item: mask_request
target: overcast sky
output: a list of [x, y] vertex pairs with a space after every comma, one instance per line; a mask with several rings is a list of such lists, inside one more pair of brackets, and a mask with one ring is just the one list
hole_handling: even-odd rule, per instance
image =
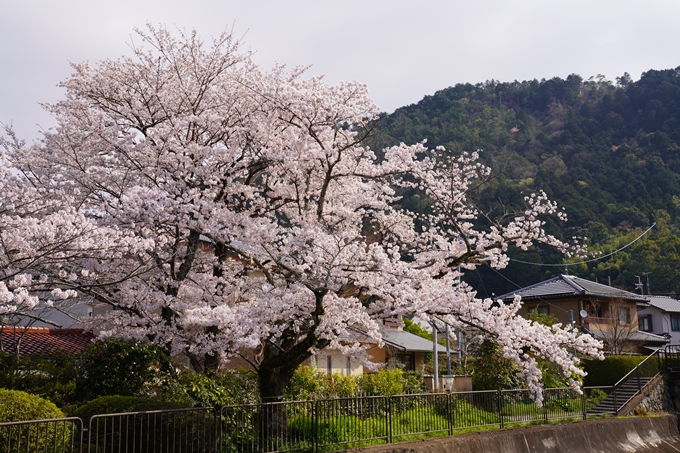
[[186, 29], [195, 28], [205, 39], [231, 29], [245, 41], [245, 47], [256, 52], [255, 61], [268, 68], [275, 62], [291, 65], [312, 65], [311, 74], [325, 74], [328, 81], [357, 80], [368, 84], [371, 95], [385, 112], [419, 101], [422, 97], [458, 83], [475, 83], [493, 79], [505, 81], [563, 77], [575, 72], [585, 78], [602, 74], [611, 80], [627, 71], [636, 81], [645, 70], [680, 67], [680, 1], [674, 0], [568, 0], [513, 1], [509, 0], [446, 1], [362, 0], [327, 1], [297, 0], [260, 1], [222, 0], [120, 0], [103, 2], [98, 0], [0, 0], [0, 123], [13, 124], [20, 136], [29, 139], [37, 138], [39, 129], [53, 126], [51, 119], [37, 103], [54, 102], [64, 95], [55, 85], [70, 74], [69, 61], [98, 61], [128, 53], [133, 29], [150, 23]]

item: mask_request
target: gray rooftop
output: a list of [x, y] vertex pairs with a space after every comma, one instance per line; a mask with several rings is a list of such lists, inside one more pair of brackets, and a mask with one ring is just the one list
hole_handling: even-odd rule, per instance
[[680, 300], [675, 299], [667, 296], [657, 296], [649, 295], [645, 297], [647, 297], [649, 306], [659, 309], [666, 312], [680, 313]]
[[[665, 337], [646, 332], [636, 330], [630, 332], [626, 339], [627, 340], [636, 342], [647, 343], [664, 344], [669, 342]], [[604, 333], [599, 329], [587, 329], [592, 335], [594, 337], [601, 340], [605, 340], [609, 337], [611, 337], [611, 334], [608, 335]]]
[[[386, 346], [390, 346], [405, 352], [432, 352], [433, 348], [433, 343], [429, 340], [413, 334], [409, 332], [395, 328], [386, 327], [382, 332], [382, 339]], [[368, 336], [364, 331], [357, 328], [351, 328], [349, 335], [344, 336], [344, 340], [359, 341], [369, 343], [376, 343], [376, 340]]]
[[383, 341], [387, 344], [407, 352], [432, 352], [433, 348], [433, 342], [431, 341], [406, 331], [394, 329], [386, 329], [383, 334]]
[[556, 298], [561, 297], [594, 296], [605, 298], [632, 300], [645, 302], [646, 298], [640, 295], [570, 275], [561, 275], [550, 279], [500, 296], [496, 299], [505, 300], [513, 299], [515, 295], [520, 295], [523, 300]]

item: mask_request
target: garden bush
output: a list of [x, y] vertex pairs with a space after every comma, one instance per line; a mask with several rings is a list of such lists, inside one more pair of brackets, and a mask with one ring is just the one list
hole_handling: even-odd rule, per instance
[[330, 377], [325, 373], [319, 371], [315, 368], [303, 366], [298, 368], [286, 389], [285, 399], [289, 401], [315, 399], [344, 398], [358, 395], [389, 396], [403, 394], [421, 393], [423, 389], [423, 382], [422, 375], [417, 372], [405, 372], [399, 369], [391, 369], [383, 368], [375, 373], [368, 373], [358, 376], [348, 376], [335, 373]]
[[286, 387], [285, 392], [284, 399], [290, 401], [306, 400], [315, 399], [326, 398], [330, 392], [328, 386], [328, 378], [326, 374], [319, 372], [315, 367], [303, 366], [299, 366], [295, 371], [292, 377]]
[[[47, 422], [45, 423], [20, 425], [11, 430], [0, 429], [0, 451], [9, 451], [9, 445], [21, 446], [22, 451], [61, 451], [62, 447], [69, 445], [74, 427], [70, 422]], [[0, 422], [6, 422], [53, 419], [61, 418], [65, 415], [51, 402], [37, 396], [21, 391], [14, 390], [0, 389]]]
[[66, 354], [53, 354], [42, 356], [25, 355], [20, 360], [13, 354], [0, 353], [0, 388], [24, 391], [49, 400], [63, 409], [69, 406], [75, 399], [76, 358]]
[[181, 373], [177, 379], [168, 385], [164, 392], [164, 396], [166, 400], [184, 404], [188, 407], [219, 407], [236, 404], [250, 404], [259, 402], [257, 379], [254, 373], [233, 371], [216, 376], [208, 376], [200, 373], [188, 372]]
[[170, 359], [164, 350], [158, 346], [141, 341], [127, 340], [114, 338], [110, 338], [104, 341], [97, 341], [90, 344], [82, 354], [76, 384], [77, 395], [84, 401], [101, 396], [110, 395], [133, 396], [156, 396], [176, 375]]
[[410, 393], [419, 393], [422, 388], [422, 379], [416, 382], [417, 373], [406, 373], [399, 369], [389, 369], [383, 368], [375, 373], [368, 373], [361, 375], [358, 379], [358, 389], [361, 394], [381, 396], [389, 396]]
[[108, 395], [99, 397], [75, 408], [71, 416], [80, 417], [86, 425], [90, 418], [95, 415], [117, 413], [144, 411], [161, 410], [184, 408], [188, 406], [182, 402], [168, 401], [158, 398], [141, 397], [114, 395]]
[[480, 346], [477, 355], [477, 357], [472, 366], [472, 382], [474, 390], [502, 390], [524, 388], [523, 383], [521, 379], [517, 377], [517, 373], [518, 369], [512, 360], [503, 357], [501, 347], [494, 341], [487, 339]]
[[48, 419], [53, 418], [60, 418], [65, 415], [59, 410], [55, 404], [38, 396], [21, 391], [15, 390], [0, 389], [0, 418], [0, 422]]
[[[645, 356], [610, 356], [601, 361], [597, 360], [584, 360], [584, 370], [588, 373], [584, 380], [584, 386], [609, 386], [613, 385], [646, 358]], [[650, 377], [654, 375], [660, 370], [656, 358], [650, 358], [641, 368], [641, 375]]]

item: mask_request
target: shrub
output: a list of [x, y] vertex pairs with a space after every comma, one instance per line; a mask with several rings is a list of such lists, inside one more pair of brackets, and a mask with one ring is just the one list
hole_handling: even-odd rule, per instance
[[49, 400], [61, 408], [66, 407], [75, 400], [76, 357], [64, 354], [52, 354], [48, 356], [39, 356], [25, 355], [19, 361], [14, 354], [0, 353], [0, 387], [9, 389], [25, 391]]
[[494, 341], [487, 339], [480, 345], [477, 357], [473, 364], [472, 371], [472, 382], [474, 390], [498, 390], [522, 388], [522, 381], [516, 376], [517, 368], [511, 360], [503, 357], [501, 347]]
[[338, 373], [334, 373], [328, 381], [329, 397], [334, 398], [343, 398], [355, 396], [358, 385], [356, 377], [349, 375], [342, 375]]
[[225, 405], [259, 403], [257, 380], [253, 373], [239, 372], [227, 372], [219, 376], [212, 376], [191, 372], [186, 372], [179, 375], [178, 379], [168, 386], [164, 394], [166, 400], [185, 404], [189, 407], [221, 407]]
[[290, 401], [316, 399], [324, 398], [329, 394], [328, 381], [328, 377], [313, 367], [305, 366], [300, 366], [295, 371], [292, 377], [286, 386], [284, 398]]
[[3, 401], [0, 405], [0, 422], [4, 422], [58, 418], [65, 416], [53, 403], [42, 398], [22, 391], [12, 390], [0, 389], [0, 401]]
[[154, 396], [175, 377], [175, 373], [169, 357], [161, 347], [144, 342], [110, 338], [104, 341], [93, 342], [85, 350], [82, 355], [76, 385], [78, 395], [83, 401], [100, 396], [111, 395], [134, 396]]
[[[69, 423], [59, 422], [45, 422], [47, 423], [20, 425], [11, 430], [0, 429], [0, 445], [8, 446], [11, 444], [15, 446], [21, 446], [22, 451], [61, 451], [62, 447], [68, 446], [71, 438], [73, 426]], [[15, 390], [0, 389], [0, 422], [5, 422], [52, 419], [61, 418], [65, 415], [52, 403], [38, 396]]]
[[391, 396], [405, 393], [405, 383], [408, 382], [404, 377], [404, 372], [399, 369], [388, 369], [384, 368], [375, 373], [364, 374], [358, 378], [358, 385], [360, 393], [371, 395]]
[[179, 402], [167, 401], [157, 398], [112, 395], [98, 397], [74, 409], [72, 416], [80, 417], [86, 425], [90, 418], [95, 415], [117, 413], [158, 410], [177, 409], [187, 407], [186, 404]]

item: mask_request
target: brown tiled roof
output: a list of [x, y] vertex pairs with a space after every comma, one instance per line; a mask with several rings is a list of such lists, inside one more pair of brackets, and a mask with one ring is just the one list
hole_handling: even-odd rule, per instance
[[12, 327], [6, 327], [2, 329], [0, 338], [4, 352], [14, 352], [16, 341], [20, 340], [20, 355], [40, 355], [48, 353], [61, 353], [73, 355], [77, 355], [94, 339], [94, 335], [81, 329], [64, 329], [37, 327], [17, 327], [16, 330]]

